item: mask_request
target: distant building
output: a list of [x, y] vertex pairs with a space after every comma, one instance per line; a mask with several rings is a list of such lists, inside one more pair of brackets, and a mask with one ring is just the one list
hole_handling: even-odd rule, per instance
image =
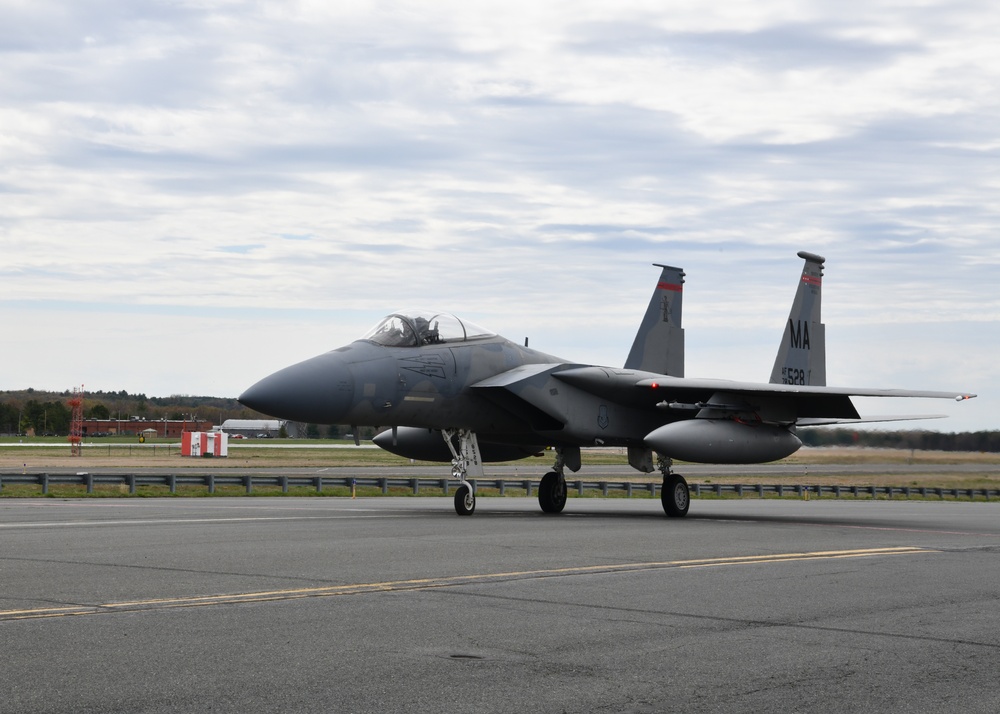
[[136, 418], [128, 419], [84, 419], [82, 425], [82, 436], [87, 437], [122, 435], [143, 435], [148, 438], [153, 432], [157, 438], [172, 438], [179, 439], [184, 432], [211, 431], [214, 425], [210, 421], [198, 419], [180, 420], [169, 420], [165, 419], [151, 420]]
[[[233, 436], [238, 435], [249, 438], [277, 438], [282, 427], [286, 422], [277, 420], [226, 419], [218, 429]], [[291, 432], [290, 427], [286, 426], [286, 431]]]

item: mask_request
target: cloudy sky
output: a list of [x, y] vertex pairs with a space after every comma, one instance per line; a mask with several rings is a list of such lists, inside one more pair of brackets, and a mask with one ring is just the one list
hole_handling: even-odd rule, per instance
[[920, 400], [859, 404], [866, 413], [949, 413], [950, 419], [924, 424], [945, 431], [1000, 429], [1000, 92], [1000, 8], [987, 0], [671, 2], [483, 2], [0, 0], [0, 389], [124, 389], [153, 396], [184, 394], [233, 396], [273, 370], [351, 341], [391, 310], [412, 305], [449, 310], [534, 347], [580, 362], [621, 365], [663, 262], [684, 267], [687, 374], [767, 381], [798, 275], [802, 248], [827, 257], [824, 302], [830, 385], [970, 390], [982, 396], [966, 404]]

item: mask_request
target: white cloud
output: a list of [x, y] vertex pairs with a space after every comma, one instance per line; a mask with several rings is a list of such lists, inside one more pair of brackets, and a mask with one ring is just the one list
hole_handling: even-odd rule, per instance
[[[802, 247], [829, 257], [826, 322], [846, 337], [828, 371], [854, 378], [857, 363], [871, 362], [865, 330], [900, 325], [917, 336], [902, 351], [923, 349], [948, 384], [988, 393], [1000, 380], [991, 364], [1000, 306], [994, 271], [1000, 260], [997, 84], [1000, 58], [993, 31], [1000, 13], [986, 2], [728, 3], [458, 3], [195, 2], [154, 4], [95, 2], [3, 3], [6, 21], [0, 31], [0, 310], [5, 334], [18, 334], [20, 359], [3, 367], [10, 386], [64, 387], [88, 378], [46, 355], [58, 351], [69, 326], [84, 323], [94, 379], [151, 394], [198, 393], [196, 380], [163, 357], [194, 334], [214, 361], [266, 331], [240, 311], [268, 311], [266, 360], [232, 367], [212, 390], [234, 395], [300, 345], [326, 349], [363, 331], [383, 311], [413, 303], [448, 308], [570, 359], [621, 362], [646, 300], [653, 261], [683, 265], [689, 273], [685, 310], [693, 359], [721, 377], [764, 378], [772, 355], [770, 335], [783, 323]], [[143, 385], [117, 384], [107, 354], [127, 345], [135, 359], [148, 361]], [[897, 358], [879, 378], [898, 386], [921, 386], [928, 368]], [[921, 340], [929, 325], [953, 325], [963, 362]], [[141, 311], [120, 319], [106, 311], [118, 303]], [[733, 360], [732, 336], [748, 342], [747, 354]], [[980, 411], [983, 428], [997, 428], [993, 410]]]

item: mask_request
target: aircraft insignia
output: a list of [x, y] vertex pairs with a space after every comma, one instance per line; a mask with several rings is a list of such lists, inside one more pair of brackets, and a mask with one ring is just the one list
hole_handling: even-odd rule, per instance
[[400, 368], [409, 371], [414, 372], [426, 377], [442, 379], [446, 378], [445, 360], [438, 354], [430, 354], [428, 355], [419, 355], [400, 360]]

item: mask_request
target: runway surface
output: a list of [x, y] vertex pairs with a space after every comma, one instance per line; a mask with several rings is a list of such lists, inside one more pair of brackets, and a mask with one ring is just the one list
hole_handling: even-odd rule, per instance
[[666, 520], [656, 500], [571, 499], [561, 516], [543, 516], [533, 499], [481, 498], [473, 518], [455, 517], [449, 498], [316, 499], [220, 498], [137, 500], [0, 500], [0, 712], [497, 712], [830, 711], [997, 712], [1000, 700], [1000, 506], [993, 503], [745, 500], [694, 502], [688, 519]]

